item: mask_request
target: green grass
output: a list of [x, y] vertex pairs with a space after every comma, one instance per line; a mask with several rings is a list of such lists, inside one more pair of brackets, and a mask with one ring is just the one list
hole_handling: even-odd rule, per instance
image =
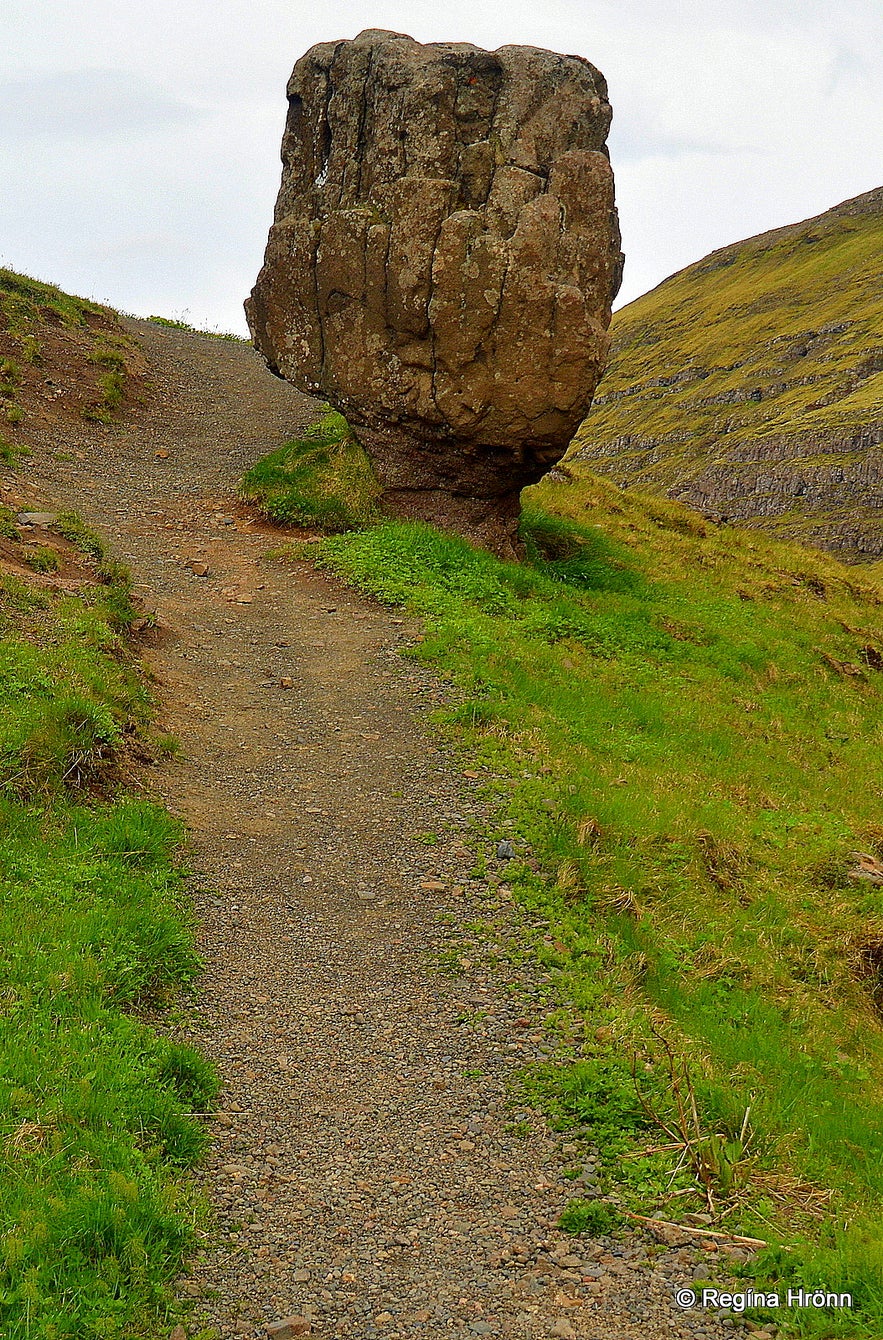
[[0, 587], [0, 1201], [0, 1328], [10, 1340], [75, 1340], [88, 1337], [150, 1337], [167, 1333], [177, 1316], [169, 1287], [193, 1238], [200, 1210], [184, 1173], [206, 1146], [205, 1122], [189, 1114], [210, 1108], [217, 1085], [212, 1069], [199, 1054], [152, 1031], [142, 1016], [165, 1006], [197, 973], [191, 919], [175, 854], [182, 837], [179, 824], [158, 806], [122, 795], [115, 782], [126, 740], [150, 715], [149, 695], [119, 636], [115, 588], [98, 584], [88, 597], [55, 598], [5, 576]]
[[17, 363], [12, 358], [7, 358], [0, 361], [0, 398], [13, 399], [20, 381], [20, 369]]
[[[23, 378], [23, 364], [38, 368], [46, 362], [48, 344], [56, 330], [81, 333], [73, 342], [83, 360], [85, 374], [88, 363], [100, 370], [94, 397], [81, 411], [86, 420], [109, 424], [124, 402], [133, 342], [116, 323], [116, 314], [110, 309], [65, 293], [55, 286], [0, 268], [0, 333], [16, 351], [17, 356], [0, 359], [0, 404], [7, 422], [18, 423], [24, 418], [24, 410], [15, 397], [36, 377], [33, 371]], [[63, 375], [68, 379], [71, 373], [68, 368]], [[94, 376], [86, 383], [91, 387]]]
[[232, 342], [247, 343], [245, 338], [234, 333], [217, 330], [198, 328], [183, 320], [163, 317], [158, 315], [151, 315], [148, 319], [153, 323], [168, 328], [193, 333]]
[[127, 369], [125, 340], [97, 342], [88, 356], [88, 361], [104, 370], [99, 378], [98, 387], [99, 399], [83, 408], [83, 417], [96, 422], [111, 423], [114, 413], [124, 403]]
[[[63, 292], [55, 286], [0, 267], [0, 329], [7, 329], [23, 338], [25, 351], [40, 352], [29, 342], [34, 338], [30, 326], [36, 322], [45, 322], [47, 315], [66, 327], [87, 326], [89, 317], [107, 313], [107, 309], [94, 303]], [[38, 361], [33, 356], [27, 361]], [[28, 352], [23, 354], [28, 359]]]
[[[831, 559], [730, 528], [714, 528], [689, 510], [590, 479], [570, 485], [547, 483], [527, 493], [524, 538], [532, 564], [510, 565], [427, 527], [392, 522], [326, 539], [309, 554], [362, 590], [423, 617], [426, 633], [414, 653], [459, 684], [463, 700], [445, 714], [446, 728], [487, 771], [503, 835], [536, 859], [508, 862], [505, 873], [524, 912], [526, 944], [551, 977], [550, 996], [586, 1018], [588, 1040], [570, 1064], [539, 1067], [524, 1082], [555, 1123], [600, 1146], [607, 1191], [635, 1210], [703, 1211], [702, 1177], [727, 1226], [775, 1244], [753, 1267], [758, 1280], [788, 1270], [853, 1292], [857, 1305], [846, 1321], [818, 1313], [790, 1318], [801, 1335], [879, 1336], [883, 1320], [883, 1030], [876, 1003], [883, 987], [883, 895], [876, 886], [849, 878], [856, 850], [883, 856], [881, 732], [883, 599], [877, 585]], [[640, 1151], [668, 1142], [657, 1123], [677, 1121], [677, 1095], [697, 1102], [694, 1158], [669, 1180], [676, 1154]]]
[[586, 1233], [596, 1236], [607, 1234], [622, 1226], [623, 1222], [621, 1217], [612, 1206], [598, 1201], [588, 1201], [576, 1198], [567, 1205], [562, 1214], [560, 1223], [565, 1232], [575, 1235]]
[[244, 500], [256, 504], [263, 514], [277, 523], [304, 526], [315, 526], [327, 531], [345, 531], [367, 525], [378, 519], [377, 499], [381, 491], [365, 453], [352, 434], [344, 418], [332, 411], [305, 432], [303, 437], [291, 441], [258, 461], [243, 477], [240, 494]]
[[[835, 209], [815, 220], [729, 246], [684, 269], [614, 315], [610, 361], [592, 407], [568, 454], [568, 463], [578, 470], [580, 462], [623, 483], [666, 490], [686, 486], [708, 471], [719, 492], [710, 501], [717, 513], [739, 515], [750, 506], [757, 478], [792, 461], [795, 478], [812, 484], [830, 468], [839, 465], [851, 487], [845, 516], [838, 504], [844, 492], [829, 484], [830, 503], [819, 509], [790, 494], [773, 517], [758, 516], [751, 522], [801, 539], [822, 518], [831, 523], [854, 520], [865, 489], [858, 469], [868, 450], [851, 444], [860, 430], [879, 425], [883, 396], [883, 296], [879, 260], [883, 237], [883, 212], [879, 206], [862, 214]], [[879, 515], [869, 508], [869, 525], [879, 525]]]
[[32, 550], [26, 551], [25, 556], [30, 567], [37, 572], [58, 572], [61, 566], [61, 560], [56, 550], [48, 546], [37, 546]]
[[30, 449], [24, 445], [10, 442], [0, 434], [0, 464], [13, 467], [19, 464], [22, 458], [30, 455]]
[[99, 535], [81, 519], [78, 513], [70, 512], [62, 512], [57, 516], [52, 528], [60, 535], [68, 540], [84, 553], [100, 563], [105, 557], [104, 545]]

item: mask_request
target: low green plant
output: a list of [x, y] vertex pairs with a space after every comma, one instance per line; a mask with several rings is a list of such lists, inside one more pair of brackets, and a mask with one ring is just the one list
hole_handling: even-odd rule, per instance
[[30, 455], [30, 449], [23, 444], [12, 443], [0, 435], [0, 463], [10, 466], [15, 466], [19, 463], [21, 459]]
[[4, 505], [0, 505], [0, 535], [7, 539], [17, 542], [22, 538], [16, 523], [16, 513], [11, 509]]
[[585, 1234], [595, 1236], [608, 1235], [624, 1225], [621, 1213], [612, 1205], [601, 1201], [576, 1198], [568, 1202], [559, 1219], [559, 1225], [564, 1232], [573, 1235]]
[[134, 723], [148, 721], [150, 698], [112, 622], [106, 584], [80, 596], [60, 598], [5, 576], [0, 584], [0, 1187], [0, 1315], [9, 1337], [142, 1336], [165, 1333], [176, 1312], [171, 1290], [202, 1210], [182, 1172], [204, 1151], [207, 1138], [204, 1116], [213, 1106], [218, 1083], [211, 1063], [190, 1048], [157, 1033], [145, 1022], [192, 982], [199, 967], [183, 878], [174, 856], [183, 836], [180, 824], [158, 805], [113, 792], [101, 802], [94, 791]]
[[93, 347], [88, 356], [89, 362], [124, 375], [127, 367], [124, 347], [119, 344], [112, 344], [104, 342], [99, 342]]
[[176, 735], [169, 733], [162, 733], [153, 737], [153, 746], [157, 754], [161, 757], [171, 758], [178, 757], [182, 750], [182, 745], [180, 739]]
[[68, 511], [59, 513], [52, 527], [60, 535], [68, 540], [84, 553], [99, 562], [105, 558], [105, 548], [103, 542], [96, 532], [84, 522], [78, 513]]
[[21, 371], [17, 362], [10, 358], [0, 359], [0, 401], [3, 405], [4, 418], [11, 424], [19, 423], [23, 417], [23, 410], [16, 402], [16, 397], [21, 379]]
[[111, 423], [114, 412], [122, 405], [125, 395], [127, 365], [124, 348], [121, 343], [110, 344], [105, 342], [98, 342], [89, 354], [89, 361], [105, 369], [99, 379], [98, 388], [100, 395], [100, 401], [85, 406], [82, 412], [85, 418], [104, 423]]
[[153, 323], [165, 327], [224, 340], [241, 343], [246, 342], [244, 338], [231, 332], [227, 332], [214, 329], [198, 328], [183, 320], [168, 318], [157, 315], [151, 315], [148, 319]]
[[[883, 1320], [883, 1032], [874, 997], [873, 937], [883, 934], [883, 900], [854, 871], [857, 851], [882, 859], [880, 722], [883, 694], [883, 595], [874, 581], [826, 556], [706, 522], [682, 507], [588, 478], [539, 486], [525, 495], [524, 541], [532, 563], [508, 564], [428, 527], [389, 521], [300, 549], [356, 587], [423, 618], [424, 638], [409, 654], [435, 665], [459, 685], [458, 703], [441, 714], [441, 723], [488, 779], [488, 794], [527, 859], [508, 862], [505, 876], [525, 914], [524, 941], [550, 981], [549, 991], [586, 1017], [588, 1040], [575, 1060], [529, 1072], [524, 1085], [555, 1123], [598, 1145], [607, 1187], [636, 1212], [653, 1211], [675, 1193], [680, 1209], [725, 1214], [726, 1227], [785, 1246], [800, 1260], [835, 1252], [856, 1293], [850, 1335], [877, 1335]], [[836, 1334], [830, 1317], [796, 1322], [805, 1334]]]
[[24, 553], [29, 566], [38, 572], [46, 573], [59, 571], [61, 566], [61, 560], [57, 551], [48, 546], [38, 546]]
[[261, 459], [244, 475], [240, 490], [243, 499], [256, 505], [269, 519], [282, 524], [318, 527], [329, 532], [339, 532], [371, 525], [379, 519], [377, 500], [381, 491], [367, 457], [343, 417], [335, 412], [329, 412], [298, 439], [293, 440]]
[[10, 358], [0, 359], [0, 398], [9, 399], [14, 398], [21, 379], [21, 370], [16, 361]]

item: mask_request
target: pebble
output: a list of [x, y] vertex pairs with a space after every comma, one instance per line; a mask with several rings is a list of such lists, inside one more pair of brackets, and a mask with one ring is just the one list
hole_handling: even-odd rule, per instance
[[265, 1328], [269, 1340], [292, 1340], [296, 1337], [305, 1336], [311, 1334], [311, 1325], [305, 1316], [294, 1314], [270, 1324]]

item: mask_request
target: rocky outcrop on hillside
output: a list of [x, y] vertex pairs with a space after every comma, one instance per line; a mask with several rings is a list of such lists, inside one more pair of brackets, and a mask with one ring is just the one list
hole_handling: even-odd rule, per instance
[[401, 34], [369, 29], [354, 40], [317, 45], [298, 61], [288, 86], [289, 112], [282, 148], [283, 178], [262, 270], [246, 308], [253, 339], [273, 371], [326, 400], [348, 417], [373, 461], [388, 510], [455, 527], [503, 552], [512, 544], [520, 490], [559, 460], [587, 408], [606, 359], [611, 305], [623, 266], [610, 165], [605, 146], [611, 115], [604, 78], [587, 60], [526, 47], [504, 47], [492, 54], [467, 44], [421, 45]]
[[616, 315], [609, 371], [568, 456], [570, 466], [581, 462], [625, 485], [666, 492], [716, 520], [752, 525], [860, 560], [883, 556], [883, 189], [876, 189], [812, 219], [721, 249], [676, 275]]

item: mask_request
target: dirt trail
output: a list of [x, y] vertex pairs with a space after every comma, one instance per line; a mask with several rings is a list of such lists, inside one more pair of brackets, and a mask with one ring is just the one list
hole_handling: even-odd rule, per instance
[[[38, 488], [94, 522], [128, 563], [167, 631], [147, 654], [165, 701], [164, 724], [182, 740], [184, 758], [160, 769], [160, 787], [190, 827], [206, 973], [194, 1038], [218, 1063], [225, 1084], [212, 1155], [199, 1175], [217, 1210], [220, 1230], [179, 1285], [194, 1301], [194, 1324], [214, 1324], [222, 1337], [264, 1334], [265, 1325], [293, 1313], [326, 1337], [603, 1337], [607, 1340], [733, 1334], [710, 1315], [679, 1313], [671, 1294], [693, 1276], [696, 1258], [686, 1248], [652, 1252], [641, 1240], [588, 1242], [566, 1238], [554, 1226], [565, 1202], [594, 1182], [591, 1160], [576, 1182], [563, 1178], [561, 1150], [534, 1118], [513, 1126], [504, 1088], [514, 1069], [546, 1046], [541, 1020], [476, 961], [460, 963], [461, 977], [429, 970], [432, 952], [457, 951], [458, 932], [445, 916], [506, 915], [506, 897], [472, 878], [464, 831], [480, 814], [468, 780], [427, 733], [422, 717], [446, 689], [398, 654], [415, 629], [315, 572], [265, 560], [277, 538], [234, 502], [240, 470], [315, 417], [315, 406], [269, 375], [247, 347], [133, 322], [151, 365], [154, 394], [123, 428], [83, 427], [78, 442], [45, 442], [30, 467]], [[188, 559], [208, 564], [207, 577], [188, 570]]]

